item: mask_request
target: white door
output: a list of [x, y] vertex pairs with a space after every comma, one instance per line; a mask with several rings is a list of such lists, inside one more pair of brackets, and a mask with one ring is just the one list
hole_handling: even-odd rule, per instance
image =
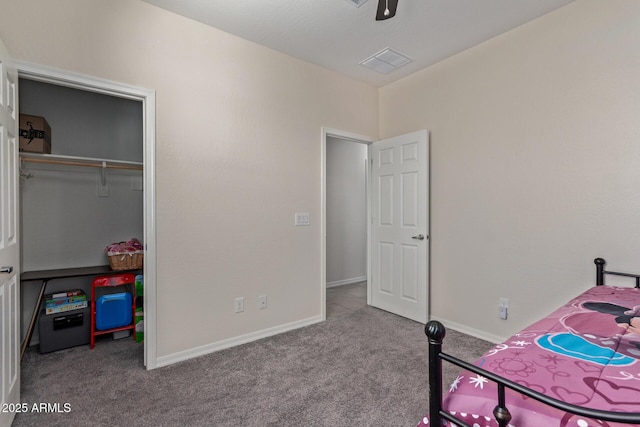
[[426, 324], [428, 317], [428, 223], [428, 132], [424, 130], [370, 144], [371, 173], [371, 233], [370, 248], [371, 270], [370, 274], [371, 286], [371, 305], [393, 313]]
[[19, 270], [18, 227], [18, 140], [18, 83], [16, 70], [8, 63], [7, 51], [0, 40], [0, 211], [0, 343], [1, 349], [0, 394], [2, 407], [0, 411], [0, 426], [10, 426], [15, 414], [15, 407], [10, 404], [19, 404], [20, 396], [19, 324]]

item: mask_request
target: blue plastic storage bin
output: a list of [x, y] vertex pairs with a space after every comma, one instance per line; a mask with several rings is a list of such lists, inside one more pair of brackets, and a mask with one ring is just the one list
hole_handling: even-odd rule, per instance
[[132, 320], [132, 303], [131, 294], [127, 292], [122, 292], [100, 296], [96, 302], [96, 330], [103, 330], [131, 325]]

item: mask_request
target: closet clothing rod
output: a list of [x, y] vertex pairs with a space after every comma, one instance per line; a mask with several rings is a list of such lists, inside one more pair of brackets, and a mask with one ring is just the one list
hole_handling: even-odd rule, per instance
[[22, 160], [27, 162], [53, 164], [75, 166], [116, 169], [131, 170], [138, 170], [142, 171], [143, 169], [142, 163], [92, 158], [87, 158], [67, 156], [58, 156], [31, 154], [20, 153]]

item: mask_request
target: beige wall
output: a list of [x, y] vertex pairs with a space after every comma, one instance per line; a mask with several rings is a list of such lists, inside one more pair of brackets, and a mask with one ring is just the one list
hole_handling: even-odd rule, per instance
[[[468, 329], [496, 337], [507, 337], [594, 283], [594, 257], [605, 257], [611, 270], [640, 271], [640, 42], [640, 2], [633, 0], [579, 0], [559, 10], [415, 74], [380, 90], [380, 138], [425, 128], [431, 130], [431, 314]], [[511, 317], [505, 321], [498, 319], [498, 297], [511, 299]]]
[[[17, 59], [148, 88], [157, 91], [157, 136], [158, 356], [164, 357], [231, 338], [320, 315], [320, 126], [366, 135], [388, 137], [428, 127], [431, 132], [431, 309], [435, 316], [481, 334], [503, 337], [517, 330], [593, 283], [593, 257], [604, 256], [612, 269], [639, 270], [640, 154], [640, 3], [635, 0], [582, 0], [377, 91], [373, 88], [164, 11], [137, 0], [20, 0], [0, 0], [0, 37]], [[510, 297], [512, 312], [508, 321], [497, 319], [498, 297]], [[293, 212], [311, 212], [312, 227], [293, 227]], [[247, 297], [245, 314], [233, 314], [233, 298]], [[269, 295], [269, 309], [258, 311], [254, 300], [260, 293]]]
[[[158, 357], [165, 357], [241, 335], [321, 316], [320, 197], [321, 126], [367, 135], [377, 136], [377, 89], [224, 33], [137, 0], [25, 0], [20, 2], [1, 0], [0, 36], [14, 57], [21, 60], [155, 90], [157, 98], [157, 239]], [[294, 212], [310, 212], [311, 227], [294, 227]], [[240, 295], [246, 298], [244, 314], [235, 314], [233, 300]], [[257, 295], [268, 294], [268, 310], [257, 310]]]

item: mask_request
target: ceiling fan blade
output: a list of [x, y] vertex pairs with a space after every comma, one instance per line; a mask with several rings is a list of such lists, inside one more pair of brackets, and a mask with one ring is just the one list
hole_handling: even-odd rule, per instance
[[[385, 20], [394, 17], [396, 13], [398, 2], [398, 0], [379, 0], [376, 17], [376, 20], [379, 21]], [[388, 14], [385, 16], [385, 12], [388, 8]]]

